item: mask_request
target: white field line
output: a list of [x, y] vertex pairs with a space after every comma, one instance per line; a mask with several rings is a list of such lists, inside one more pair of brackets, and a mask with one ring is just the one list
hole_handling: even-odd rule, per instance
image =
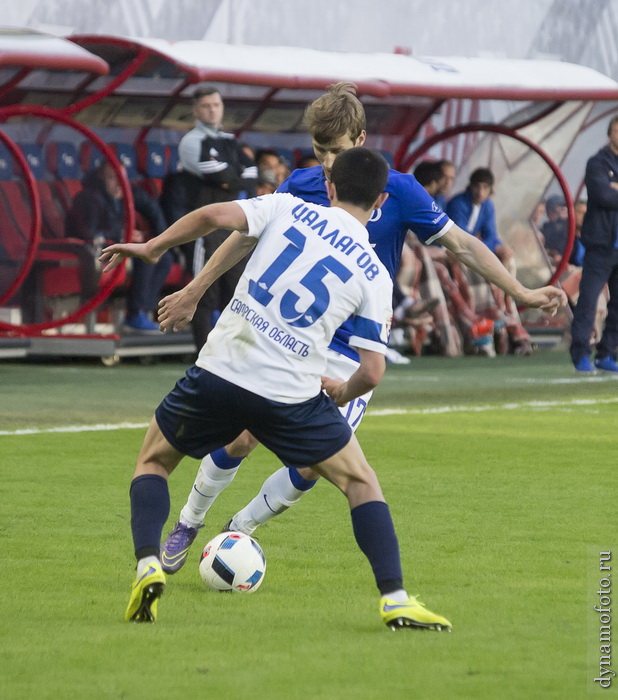
[[[506, 411], [523, 409], [542, 410], [554, 408], [560, 409], [567, 408], [585, 408], [618, 403], [618, 397], [603, 399], [575, 399], [567, 401], [535, 401], [487, 405], [440, 406], [420, 409], [383, 409], [369, 410], [366, 415], [370, 417], [379, 417], [397, 415], [424, 415], [454, 413], [473, 413], [495, 411]], [[123, 429], [145, 429], [149, 423], [134, 423], [124, 422], [116, 424], [101, 424], [77, 426], [62, 426], [47, 428], [29, 428], [13, 430], [0, 430], [0, 436], [34, 435], [39, 434], [111, 431]]]
[[150, 423], [134, 423], [125, 422], [116, 424], [101, 424], [77, 426], [62, 426], [47, 428], [29, 428], [6, 431], [0, 431], [0, 436], [26, 435], [30, 435], [50, 433], [71, 433], [86, 432], [113, 431], [123, 429], [142, 429], [147, 427]]
[[413, 415], [422, 415], [452, 413], [463, 413], [468, 412], [472, 413], [492, 411], [504, 411], [524, 409], [542, 410], [550, 408], [577, 407], [586, 407], [618, 403], [618, 397], [605, 399], [576, 399], [565, 401], [535, 401], [512, 403], [484, 405], [441, 406], [419, 409], [379, 409], [366, 412], [368, 416]]

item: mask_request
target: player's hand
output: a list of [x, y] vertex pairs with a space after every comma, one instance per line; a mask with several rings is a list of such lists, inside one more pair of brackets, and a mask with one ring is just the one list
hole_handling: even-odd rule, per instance
[[321, 387], [333, 400], [340, 407], [349, 402], [346, 400], [342, 400], [346, 383], [342, 378], [334, 379], [323, 376], [321, 379]]
[[566, 293], [564, 291], [552, 286], [548, 286], [534, 290], [531, 290], [529, 295], [525, 302], [529, 306], [533, 308], [538, 308], [554, 316], [560, 308], [565, 307], [568, 301]]
[[108, 272], [112, 270], [122, 263], [126, 258], [131, 257], [137, 258], [147, 263], [152, 264], [158, 262], [160, 256], [155, 256], [150, 253], [148, 243], [119, 243], [110, 245], [104, 248], [99, 258], [100, 262], [106, 263], [103, 272]]
[[192, 320], [198, 303], [184, 289], [165, 297], [159, 301], [158, 308], [158, 320], [161, 332], [175, 332], [183, 329]]

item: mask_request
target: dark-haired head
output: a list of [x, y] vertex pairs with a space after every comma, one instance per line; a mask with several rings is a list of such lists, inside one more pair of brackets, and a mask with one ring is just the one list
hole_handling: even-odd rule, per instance
[[220, 91], [213, 86], [202, 86], [196, 90], [193, 94], [192, 99], [194, 104], [198, 103], [201, 98], [205, 97], [210, 96], [214, 94], [220, 95]]
[[470, 176], [469, 182], [471, 185], [481, 183], [488, 185], [493, 188], [494, 182], [494, 177], [492, 171], [488, 168], [481, 167], [473, 171]]
[[440, 163], [436, 161], [423, 161], [417, 165], [413, 173], [416, 179], [424, 188], [429, 188], [432, 184], [436, 185], [439, 182], [443, 175]]
[[334, 162], [330, 180], [336, 189], [338, 201], [361, 207], [365, 211], [372, 209], [380, 194], [384, 192], [387, 182], [389, 170], [388, 164], [384, 158], [379, 152], [365, 147], [359, 146], [344, 151], [337, 156]]

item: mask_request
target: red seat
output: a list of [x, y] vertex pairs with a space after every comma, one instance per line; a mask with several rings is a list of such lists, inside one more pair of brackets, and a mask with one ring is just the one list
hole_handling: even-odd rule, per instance
[[32, 225], [32, 213], [31, 208], [26, 206], [21, 191], [19, 182], [14, 181], [0, 181], [0, 213], [1, 231], [0, 242], [3, 260], [17, 263], [24, 260], [27, 254], [30, 242], [29, 238]]
[[46, 181], [37, 181], [36, 184], [41, 206], [42, 222], [42, 227], [41, 234], [43, 239], [62, 239], [65, 235], [65, 221], [66, 211], [60, 203], [54, 192], [53, 184]]
[[79, 163], [77, 148], [72, 143], [49, 143], [45, 150], [47, 170], [55, 179], [53, 183], [53, 190], [64, 212], [68, 211], [76, 194], [82, 189], [81, 181], [82, 173]]
[[169, 154], [169, 150], [161, 144], [155, 143], [140, 143], [137, 147], [137, 169], [142, 178], [137, 183], [141, 187], [154, 199], [158, 200], [161, 194], [163, 181], [168, 169]]

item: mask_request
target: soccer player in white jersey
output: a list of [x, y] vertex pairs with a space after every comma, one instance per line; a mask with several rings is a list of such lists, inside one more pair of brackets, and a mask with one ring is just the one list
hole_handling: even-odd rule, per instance
[[[482, 243], [453, 223], [439, 208], [413, 176], [390, 170], [386, 190], [390, 196], [381, 209], [373, 213], [367, 225], [370, 240], [376, 253], [393, 278], [398, 273], [405, 236], [410, 228], [425, 244], [436, 241], [452, 251], [459, 260], [524, 304], [553, 312], [567, 301], [564, 292], [553, 287], [531, 290], [524, 288]], [[336, 155], [365, 141], [365, 112], [351, 83], [337, 83], [308, 107], [306, 120], [316, 156], [321, 165], [296, 171], [277, 190], [289, 192], [307, 201], [326, 203], [326, 187]], [[217, 496], [233, 479], [243, 458], [258, 444], [247, 432], [232, 443], [209, 455], [202, 461], [189, 498], [172, 530], [163, 544], [162, 559], [165, 571], [172, 574], [181, 568], [208, 510]], [[226, 527], [250, 534], [259, 526], [297, 503], [317, 481], [318, 473], [289, 463], [268, 477], [257, 496], [231, 519]], [[163, 300], [159, 316], [162, 330], [177, 330], [190, 320], [200, 296], [216, 276], [218, 266], [228, 253], [224, 242], [200, 274], [184, 289]], [[358, 366], [358, 355], [348, 343], [349, 330], [345, 325], [336, 333], [328, 352], [327, 376], [348, 378]], [[352, 429], [358, 428], [370, 397], [369, 392], [341, 409]]]
[[[451, 630], [449, 620], [428, 610], [404, 590], [397, 536], [377, 479], [349, 426], [337, 408], [373, 389], [383, 377], [391, 314], [392, 280], [371, 246], [365, 226], [373, 210], [384, 203], [388, 167], [381, 154], [362, 147], [346, 151], [335, 162], [328, 190], [332, 208], [309, 204], [287, 193], [240, 201], [210, 205], [184, 216], [164, 233], [144, 244], [113, 244], [102, 252], [109, 271], [129, 255], [153, 263], [169, 248], [188, 241], [193, 234], [206, 235], [219, 228], [236, 229], [234, 251], [226, 263], [256, 247], [233, 296], [199, 354], [198, 359], [156, 409], [140, 451], [130, 491], [132, 533], [138, 569], [124, 619], [137, 622], [154, 622], [166, 581], [159, 557], [161, 536], [170, 508], [167, 478], [185, 455], [200, 458], [247, 430], [285, 462], [311, 467], [340, 489], [348, 499], [355, 538], [371, 564], [381, 596], [380, 613], [387, 626]], [[324, 378], [327, 348], [337, 328], [347, 319], [351, 320], [350, 344], [357, 349], [361, 363], [347, 381]]]

